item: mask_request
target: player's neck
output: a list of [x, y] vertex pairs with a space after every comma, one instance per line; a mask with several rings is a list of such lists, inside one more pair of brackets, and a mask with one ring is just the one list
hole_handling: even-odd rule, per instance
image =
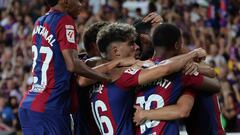
[[56, 10], [62, 12], [66, 12], [64, 7], [58, 4], [56, 6], [52, 7], [51, 6], [51, 10]]
[[161, 58], [163, 61], [163, 59], [167, 59], [173, 57], [173, 53], [166, 50], [166, 49], [159, 47], [155, 47], [154, 50], [155, 50], [154, 57]]

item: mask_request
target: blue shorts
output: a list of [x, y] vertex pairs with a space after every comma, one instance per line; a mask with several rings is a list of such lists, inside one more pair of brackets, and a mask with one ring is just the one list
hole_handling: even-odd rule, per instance
[[19, 108], [19, 118], [23, 133], [23, 135], [72, 135], [71, 130], [71, 122], [70, 115], [66, 114], [61, 114], [52, 112], [47, 112], [41, 113], [32, 111], [27, 109]]

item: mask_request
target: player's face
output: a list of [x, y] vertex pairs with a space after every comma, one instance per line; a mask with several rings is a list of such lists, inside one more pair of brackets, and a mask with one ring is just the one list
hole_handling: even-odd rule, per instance
[[141, 53], [141, 59], [146, 60], [152, 57], [152, 56], [154, 52], [154, 48], [153, 48], [150, 36], [147, 34], [141, 34], [141, 38], [140, 38], [142, 46], [141, 47], [142, 52]]
[[137, 47], [135, 43], [134, 39], [130, 39], [132, 40], [127, 40], [129, 41], [119, 43], [118, 51], [117, 51], [116, 55], [119, 55], [120, 58], [133, 57], [135, 57], [135, 51]]
[[80, 0], [68, 0], [68, 7], [67, 11], [70, 16], [71, 16], [75, 19], [76, 19], [80, 12], [81, 5]]

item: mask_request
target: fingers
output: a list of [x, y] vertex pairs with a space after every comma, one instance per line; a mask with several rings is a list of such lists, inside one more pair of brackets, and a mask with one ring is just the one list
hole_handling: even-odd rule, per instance
[[144, 22], [148, 22], [153, 19], [153, 13], [152, 13], [148, 14], [148, 15], [144, 17], [142, 21]]
[[140, 125], [141, 124], [140, 111], [142, 108], [140, 106], [134, 105], [134, 107], [136, 110], [134, 114], [133, 120], [136, 126]]
[[193, 75], [196, 71], [197, 73], [197, 65], [196, 67], [193, 63], [188, 69], [185, 74], [188, 75]]
[[192, 75], [196, 74], [197, 71], [198, 73], [198, 65], [195, 63], [188, 63], [183, 71], [185, 74], [186, 75]]
[[137, 105], [134, 105], [134, 107], [136, 110], [136, 111], [140, 109], [141, 109], [141, 107]]
[[205, 50], [201, 48], [194, 49], [197, 51], [197, 52], [199, 60], [200, 59], [204, 59], [205, 58], [207, 54]]
[[160, 25], [163, 21], [163, 18], [160, 16], [156, 14], [156, 16], [152, 19], [151, 23], [153, 24], [154, 23], [160, 23]]
[[163, 18], [161, 16], [154, 12], [153, 12], [149, 14], [145, 17], [144, 17], [142, 21], [145, 22], [151, 22], [151, 24], [158, 23], [162, 23], [163, 22]]

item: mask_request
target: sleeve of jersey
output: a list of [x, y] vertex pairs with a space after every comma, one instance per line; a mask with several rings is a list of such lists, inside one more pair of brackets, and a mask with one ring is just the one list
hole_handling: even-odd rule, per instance
[[191, 89], [187, 88], [186, 87], [183, 91], [182, 95], [188, 95], [193, 97], [194, 99], [195, 97], [197, 93], [197, 92]]
[[139, 85], [138, 80], [139, 75], [141, 71], [142, 70], [134, 68], [130, 68], [126, 70], [125, 70], [121, 76], [116, 82], [116, 86], [117, 85], [124, 90], [130, 90], [134, 87], [138, 85]]
[[57, 35], [57, 39], [60, 46], [61, 51], [62, 50], [67, 49], [77, 49], [76, 38], [76, 30], [75, 25], [73, 19], [69, 16], [66, 16], [62, 17], [58, 24], [56, 31]]
[[196, 88], [202, 86], [203, 82], [203, 75], [200, 74], [196, 76], [194, 75], [184, 75], [183, 78], [183, 83], [184, 87]]

